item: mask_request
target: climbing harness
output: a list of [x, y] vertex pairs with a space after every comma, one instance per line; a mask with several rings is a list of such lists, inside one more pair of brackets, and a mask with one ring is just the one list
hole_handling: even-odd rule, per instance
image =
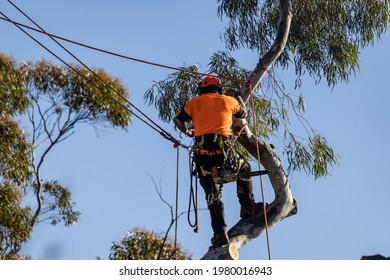
[[[190, 180], [190, 192], [189, 205], [187, 215], [189, 225], [194, 228], [194, 232], [198, 232], [199, 229], [198, 224], [198, 203], [197, 199], [198, 185], [196, 164], [194, 159], [196, 155], [207, 155], [209, 156], [220, 155], [224, 156], [223, 164], [219, 167], [215, 166], [211, 171], [205, 170], [203, 166], [199, 166], [199, 171], [204, 176], [212, 175], [214, 184], [221, 186], [226, 183], [237, 181], [238, 179], [243, 180], [250, 180], [251, 177], [264, 175], [270, 172], [267, 170], [262, 170], [247, 172], [240, 172], [243, 165], [244, 165], [244, 161], [235, 150], [233, 146], [233, 141], [225, 137], [215, 134], [216, 135], [201, 136], [197, 138], [189, 152]], [[207, 145], [206, 137], [212, 140], [220, 149], [218, 150], [207, 150], [203, 148], [208, 146]], [[190, 217], [193, 207], [195, 214], [195, 222], [191, 222], [191, 217]], [[211, 195], [206, 199], [209, 204], [213, 199], [213, 195]], [[195, 178], [195, 191], [193, 181]], [[214, 195], [219, 196], [216, 192]]]
[[[240, 172], [244, 164], [244, 160], [238, 154], [233, 146], [233, 140], [228, 139], [224, 139], [216, 134], [215, 133], [214, 140], [215, 143], [217, 139], [221, 139], [219, 141], [220, 150], [212, 150], [212, 151], [196, 148], [196, 150], [199, 154], [203, 155], [203, 154], [212, 156], [213, 155], [223, 154], [224, 156], [223, 165], [216, 167], [218, 166], [213, 167], [212, 171], [205, 171], [201, 165], [200, 168], [203, 175], [207, 175], [208, 174], [213, 176], [213, 180], [215, 184], [222, 184], [237, 181], [238, 179], [245, 180], [249, 180], [251, 177], [264, 175], [269, 173], [269, 171], [265, 170], [254, 171], [250, 172]], [[203, 136], [201, 140], [202, 142], [198, 145], [203, 145], [204, 141]]]

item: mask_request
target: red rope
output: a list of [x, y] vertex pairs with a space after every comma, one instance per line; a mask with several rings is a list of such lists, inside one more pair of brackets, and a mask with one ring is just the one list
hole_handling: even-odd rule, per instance
[[[255, 108], [251, 81], [248, 81], [249, 85], [250, 92], [250, 96], [252, 111], [252, 116], [254, 124], [254, 131], [256, 142], [256, 148], [258, 163], [258, 169], [261, 170], [261, 162], [259, 145], [257, 142], [258, 137], [257, 134], [257, 126], [256, 117], [254, 111]], [[263, 182], [262, 180], [262, 176], [259, 176], [260, 183], [261, 189], [261, 193], [263, 205], [264, 220], [266, 233], [267, 246], [268, 252], [268, 257], [270, 261], [271, 259], [271, 255], [270, 242], [268, 230], [268, 220], [267, 216], [265, 199]]]
[[179, 147], [176, 147], [177, 151], [176, 168], [176, 200], [175, 219], [175, 240], [174, 244], [175, 250], [175, 258], [177, 261], [177, 249], [178, 231], [178, 217], [179, 195]]

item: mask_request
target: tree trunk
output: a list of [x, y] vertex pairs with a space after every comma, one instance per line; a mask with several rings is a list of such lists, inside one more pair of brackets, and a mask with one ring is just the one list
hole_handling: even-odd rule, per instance
[[[287, 217], [296, 213], [297, 209], [296, 202], [292, 195], [288, 179], [282, 167], [279, 159], [272, 147], [254, 135], [246, 125], [246, 119], [234, 119], [233, 126], [235, 131], [240, 131], [243, 126], [244, 128], [238, 139], [245, 149], [261, 162], [265, 169], [269, 171], [268, 175], [275, 194], [275, 199], [266, 208], [267, 226], [265, 222], [264, 213], [259, 213], [251, 219], [241, 220], [229, 230], [228, 234], [231, 244], [235, 245], [238, 250], [246, 244], [261, 235], [266, 231], [266, 226], [270, 228]], [[241, 91], [244, 102], [247, 103], [253, 90], [258, 86], [266, 73], [285, 48], [290, 28], [292, 17], [292, 9], [290, 0], [280, 0], [280, 18], [279, 29], [274, 44], [266, 54], [262, 57], [252, 73], [248, 82], [242, 86]], [[216, 250], [210, 246], [209, 250], [202, 259], [235, 259], [225, 252], [229, 250]], [[257, 147], [258, 146], [260, 158], [258, 158]]]

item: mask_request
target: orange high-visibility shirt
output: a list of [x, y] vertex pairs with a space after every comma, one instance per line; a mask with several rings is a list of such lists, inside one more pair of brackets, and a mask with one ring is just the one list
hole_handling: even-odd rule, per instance
[[194, 136], [197, 137], [206, 134], [217, 134], [228, 137], [232, 134], [231, 128], [232, 124], [232, 116], [236, 114], [240, 111], [241, 107], [237, 100], [232, 97], [215, 93], [205, 93], [190, 100], [184, 107], [184, 111], [191, 117], [194, 127]]

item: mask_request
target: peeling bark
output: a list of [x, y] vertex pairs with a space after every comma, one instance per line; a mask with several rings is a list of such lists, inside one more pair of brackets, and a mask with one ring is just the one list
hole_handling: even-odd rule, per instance
[[[296, 202], [292, 195], [289, 182], [286, 174], [277, 155], [272, 147], [254, 135], [246, 125], [246, 119], [233, 119], [234, 132], [240, 131], [242, 127], [244, 127], [238, 139], [238, 140], [249, 153], [258, 159], [257, 150], [257, 146], [259, 147], [260, 161], [266, 170], [270, 170], [268, 176], [275, 194], [275, 199], [266, 208], [268, 229], [292, 214], [296, 214], [297, 210]], [[262, 57], [250, 76], [249, 81], [242, 86], [241, 91], [244, 102], [247, 103], [250, 98], [251, 91], [256, 88], [272, 65], [284, 50], [287, 40], [290, 28], [292, 17], [292, 8], [290, 0], [280, 0], [280, 20], [278, 32], [274, 43], [268, 52]], [[246, 244], [264, 233], [266, 229], [264, 213], [258, 213], [250, 219], [241, 220], [228, 231], [230, 241], [238, 250]], [[227, 253], [225, 249], [220, 252], [211, 247], [202, 259], [232, 259]]]

